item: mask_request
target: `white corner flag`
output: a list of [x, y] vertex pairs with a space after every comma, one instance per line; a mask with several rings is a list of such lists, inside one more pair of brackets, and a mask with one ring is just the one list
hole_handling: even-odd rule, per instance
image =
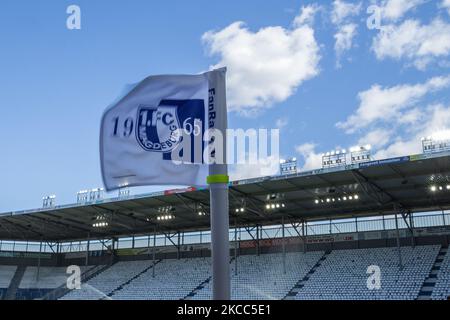
[[168, 75], [148, 77], [137, 85], [121, 99], [106, 110], [102, 119], [100, 137], [100, 151], [102, 174], [105, 187], [108, 191], [126, 186], [165, 185], [209, 186], [210, 193], [211, 244], [212, 266], [213, 300], [230, 300], [229, 247], [229, 226], [228, 175], [226, 161], [226, 136], [227, 120], [225, 78], [226, 69], [223, 68], [197, 75]]
[[150, 76], [139, 83], [117, 102], [110, 106], [104, 113], [101, 124], [100, 141], [100, 151], [102, 174], [105, 187], [108, 191], [127, 186], [168, 185], [206, 186], [209, 169], [202, 154], [208, 144], [203, 138], [208, 129], [225, 130], [227, 125], [227, 115], [225, 97], [225, 77], [226, 69], [223, 68], [196, 75], [172, 75]]

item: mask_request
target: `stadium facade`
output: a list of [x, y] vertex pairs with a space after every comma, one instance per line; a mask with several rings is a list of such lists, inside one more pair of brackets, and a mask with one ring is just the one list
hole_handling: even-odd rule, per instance
[[[273, 177], [266, 177], [230, 183], [230, 238], [232, 295], [233, 299], [401, 299], [447, 299], [450, 295], [450, 256], [447, 252], [450, 235], [450, 217], [447, 211], [450, 206], [450, 153], [440, 152], [358, 163]], [[188, 188], [63, 206], [52, 205], [38, 210], [5, 213], [0, 215], [0, 295], [6, 299], [210, 299], [209, 194], [207, 189]], [[66, 268], [69, 264], [81, 267], [83, 284], [80, 290], [68, 290]], [[371, 288], [368, 281], [372, 275], [368, 267], [380, 267], [380, 288]]]

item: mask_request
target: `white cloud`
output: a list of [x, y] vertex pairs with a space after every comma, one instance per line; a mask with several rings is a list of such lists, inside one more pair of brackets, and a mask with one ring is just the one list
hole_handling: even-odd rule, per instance
[[339, 0], [335, 0], [333, 3], [333, 9], [331, 15], [331, 20], [333, 24], [338, 25], [339, 25], [345, 22], [348, 17], [354, 16], [359, 14], [361, 10], [361, 3], [357, 4], [350, 3], [343, 1]]
[[337, 123], [338, 128], [344, 129], [348, 133], [353, 133], [358, 130], [366, 127], [377, 121], [386, 121], [399, 117], [399, 112], [408, 107], [412, 106], [427, 94], [450, 86], [450, 76], [445, 77], [435, 77], [422, 84], [410, 85], [399, 85], [392, 87], [384, 88], [379, 85], [372, 86], [369, 90], [358, 93], [360, 104], [354, 115], [349, 116], [346, 121]]
[[[296, 23], [292, 28], [284, 28], [280, 26], [273, 26], [262, 28], [255, 32], [248, 29], [243, 22], [236, 22], [219, 31], [208, 31], [203, 35], [202, 40], [207, 47], [209, 54], [220, 56], [220, 61], [212, 67], [228, 66], [227, 84], [228, 88], [228, 105], [230, 110], [239, 112], [243, 114], [250, 115], [257, 113], [263, 109], [269, 107], [274, 103], [281, 102], [290, 97], [303, 82], [316, 76], [319, 72], [319, 46], [316, 41], [313, 28], [309, 23], [312, 15], [310, 7], [304, 7]], [[305, 10], [310, 12], [305, 14]]]
[[304, 25], [311, 25], [314, 23], [315, 17], [318, 12], [321, 8], [319, 5], [315, 4], [310, 4], [312, 5], [302, 6], [302, 7], [298, 16], [295, 17], [293, 23], [294, 27], [300, 27]]
[[391, 144], [380, 150], [375, 153], [375, 158], [380, 159], [422, 153], [421, 137], [430, 136], [437, 132], [445, 132], [450, 133], [450, 106], [446, 107], [440, 104], [435, 105], [431, 105], [421, 111], [421, 125], [418, 124], [412, 127], [402, 135], [398, 135]]
[[441, 104], [432, 104], [424, 107], [422, 100], [426, 95], [450, 87], [450, 76], [446, 77], [435, 77], [421, 84], [411, 85], [399, 85], [388, 88], [382, 88], [377, 85], [366, 91], [359, 93], [361, 102], [355, 114], [347, 119], [345, 123], [337, 125], [343, 129], [347, 129], [347, 133], [360, 134], [358, 145], [371, 144], [376, 150], [374, 157], [378, 159], [422, 153], [421, 137], [433, 135], [433, 133], [450, 129], [450, 106], [447, 107]]
[[424, 69], [437, 58], [447, 57], [450, 53], [450, 24], [438, 18], [437, 18], [427, 25], [423, 25], [417, 20], [407, 20], [399, 25], [390, 25], [383, 27], [379, 34], [374, 39], [372, 45], [372, 49], [375, 53], [377, 58], [381, 60], [388, 58], [399, 60], [404, 58], [420, 70]]
[[449, 15], [450, 15], [450, 0], [442, 0], [441, 7], [442, 8], [446, 9]]
[[286, 125], [287, 127], [288, 122], [289, 122], [287, 118], [284, 117], [282, 118], [277, 119], [275, 124], [278, 129], [281, 129], [285, 127]]
[[[339, 122], [337, 126], [353, 136], [358, 145], [372, 144], [373, 148], [373, 158], [380, 159], [422, 153], [421, 137], [428, 136], [437, 136], [436, 131], [442, 136], [450, 137], [450, 106], [441, 103], [424, 105], [425, 97], [429, 98], [431, 93], [450, 87], [450, 76], [432, 78], [422, 84], [403, 84], [384, 88], [378, 85], [374, 85], [369, 89], [358, 94], [360, 103], [354, 114], [344, 122]], [[296, 150], [304, 160], [303, 170], [316, 169], [321, 167], [321, 154], [316, 151], [316, 143], [307, 143], [296, 147]]]
[[353, 40], [357, 33], [357, 25], [350, 22], [350, 18], [359, 14], [361, 10], [361, 3], [357, 4], [348, 3], [340, 0], [335, 0], [333, 3], [333, 8], [331, 14], [331, 19], [332, 23], [336, 26], [337, 31], [334, 35], [335, 41], [334, 49], [335, 49], [337, 59], [336, 63], [336, 67], [341, 68], [341, 58], [344, 53], [352, 48]]
[[276, 175], [279, 171], [279, 157], [273, 156], [269, 156], [264, 159], [259, 159], [259, 164], [240, 164], [230, 165], [230, 178], [232, 181], [262, 177]]
[[359, 139], [357, 145], [359, 146], [363, 146], [368, 144], [375, 148], [378, 148], [386, 146], [389, 142], [392, 136], [393, 132], [392, 130], [384, 128], [377, 128], [367, 133]]
[[[414, 126], [402, 124], [402, 117], [396, 117], [391, 124], [391, 129], [386, 129], [389, 121], [387, 120], [371, 130], [359, 136], [358, 145], [362, 145], [371, 144], [374, 148], [373, 158], [377, 159], [381, 159], [422, 153], [421, 137], [430, 136], [441, 133], [441, 135], [450, 136], [450, 105], [446, 106], [442, 104], [433, 104], [419, 110], [413, 109], [420, 114], [420, 124], [418, 121]], [[304, 165], [300, 167], [303, 170], [308, 170], [317, 169], [322, 167], [322, 154], [316, 151], [316, 144], [312, 143], [307, 143], [296, 147], [296, 150], [304, 160]]]
[[312, 143], [306, 143], [295, 147], [296, 148], [296, 152], [302, 157], [304, 161], [302, 166], [300, 166], [300, 170], [310, 170], [317, 169], [322, 167], [322, 155], [318, 153], [317, 154], [315, 150], [316, 148], [316, 144]]
[[400, 19], [409, 11], [426, 2], [423, 0], [386, 0], [382, 2], [381, 10], [382, 14], [382, 18], [391, 21], [397, 21]]
[[337, 67], [340, 67], [340, 59], [344, 52], [349, 50], [352, 48], [352, 44], [353, 40], [356, 35], [356, 28], [357, 28], [356, 24], [350, 23], [351, 24], [346, 24], [340, 27], [339, 26], [338, 32], [334, 35], [335, 41], [335, 49], [337, 57]]

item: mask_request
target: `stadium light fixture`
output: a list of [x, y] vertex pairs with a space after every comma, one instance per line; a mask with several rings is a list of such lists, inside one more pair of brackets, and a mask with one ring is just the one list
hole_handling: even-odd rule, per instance
[[422, 144], [423, 153], [426, 154], [435, 153], [439, 152], [450, 151], [450, 130], [444, 130], [435, 133], [430, 136], [424, 137], [421, 138]]
[[266, 210], [269, 211], [273, 212], [274, 211], [278, 211], [282, 209], [286, 208], [286, 204], [283, 202], [274, 202], [276, 203], [271, 203], [266, 205]]
[[43, 208], [51, 208], [55, 206], [56, 200], [56, 195], [48, 195], [50, 196], [45, 196], [42, 198], [43, 202]]
[[196, 209], [198, 216], [205, 216], [207, 215], [207, 211], [202, 204], [198, 203], [196, 205]]
[[445, 184], [447, 185], [431, 185], [429, 188], [432, 193], [440, 192], [445, 190], [446, 191], [450, 191], [450, 184]]
[[160, 207], [157, 209], [158, 213], [167, 213], [165, 214], [176, 211], [175, 207], [171, 206], [162, 206], [164, 207]]
[[286, 205], [283, 200], [285, 195], [283, 194], [270, 194], [266, 196], [266, 200], [267, 199], [265, 206], [266, 211], [271, 211], [269, 212], [278, 211], [283, 209], [287, 206]]
[[351, 163], [354, 164], [360, 163], [367, 162], [371, 160], [371, 149], [372, 149], [371, 145], [366, 145], [364, 146], [355, 146], [351, 148], [350, 149], [350, 153]]
[[95, 189], [86, 190], [82, 190], [78, 192], [77, 193], [77, 203], [80, 204], [85, 204], [85, 203], [98, 201], [103, 199], [104, 195], [104, 189], [102, 188], [93, 188]]
[[283, 175], [296, 174], [297, 172], [297, 158], [293, 157], [295, 158], [284, 159], [280, 160], [280, 174]]
[[94, 222], [92, 223], [92, 227], [97, 228], [104, 228], [109, 226], [109, 223], [106, 215], [102, 214], [96, 216]]
[[[247, 202], [245, 197], [239, 200], [240, 204], [236, 206], [234, 210], [236, 214], [242, 214], [247, 211], [246, 210], [247, 205], [246, 204]], [[273, 196], [276, 197], [276, 196], [277, 195]]]
[[321, 199], [315, 199], [314, 202], [317, 205], [322, 203], [329, 204], [337, 202], [346, 201], [355, 201], [360, 199], [360, 197], [358, 194], [354, 194], [354, 195], [343, 196], [342, 198], [340, 197], [329, 197]]
[[94, 188], [96, 189], [91, 189], [89, 192], [89, 201], [92, 202], [98, 201], [103, 199], [104, 195], [104, 189], [102, 188]]
[[79, 190], [81, 191], [77, 192], [77, 203], [79, 204], [83, 204], [87, 202], [88, 200], [88, 190]]
[[342, 166], [346, 165], [347, 159], [347, 151], [344, 149], [340, 150], [336, 150], [322, 154], [322, 167], [325, 168], [330, 168]]
[[157, 221], [167, 221], [175, 219], [175, 216], [170, 214], [166, 214], [168, 215], [163, 215], [157, 216]]
[[126, 186], [122, 186], [124, 187], [119, 188], [118, 193], [118, 197], [119, 199], [128, 198], [130, 195], [130, 189]]

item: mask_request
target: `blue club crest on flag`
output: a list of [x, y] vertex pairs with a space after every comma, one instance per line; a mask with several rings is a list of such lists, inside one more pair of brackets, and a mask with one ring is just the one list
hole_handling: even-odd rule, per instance
[[[179, 152], [180, 157], [185, 153], [182, 149], [176, 150], [182, 140], [186, 138], [186, 133], [190, 138], [192, 143], [194, 143], [194, 136], [199, 135], [203, 137], [205, 130], [205, 112], [203, 99], [187, 99], [185, 100], [162, 100], [157, 107], [148, 105], [140, 105], [138, 109], [136, 132], [136, 138], [140, 146], [146, 151], [163, 153], [163, 160], [171, 160], [171, 151]], [[191, 144], [191, 162], [196, 164], [194, 144]], [[204, 149], [204, 145], [202, 142], [201, 153]]]
[[141, 147], [148, 151], [167, 153], [172, 151], [177, 146], [181, 139], [180, 130], [180, 123], [177, 112], [177, 106], [161, 105], [157, 107], [142, 105], [138, 109], [138, 125], [136, 129], [136, 137]]

